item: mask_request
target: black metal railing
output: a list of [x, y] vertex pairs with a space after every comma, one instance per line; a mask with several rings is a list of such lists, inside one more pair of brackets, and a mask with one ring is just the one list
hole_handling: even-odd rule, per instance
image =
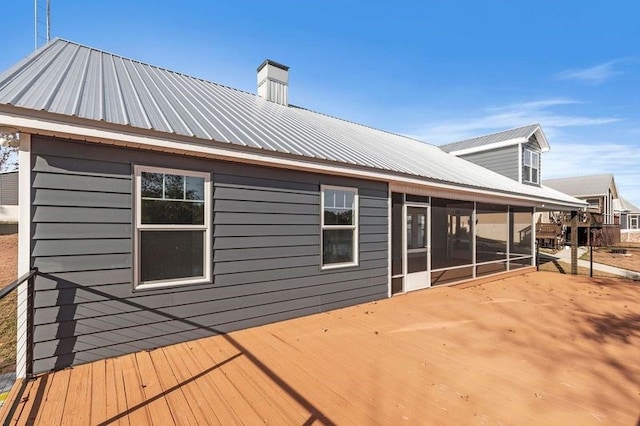
[[27, 273], [18, 278], [7, 286], [0, 290], [0, 301], [25, 282], [27, 282], [26, 331], [26, 369], [25, 371], [27, 379], [32, 377], [33, 373], [34, 355], [34, 298], [35, 294], [34, 289], [35, 276], [39, 273], [37, 268], [33, 268]]

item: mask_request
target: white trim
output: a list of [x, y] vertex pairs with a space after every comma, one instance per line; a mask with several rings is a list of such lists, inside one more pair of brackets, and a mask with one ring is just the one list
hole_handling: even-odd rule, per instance
[[477, 216], [478, 202], [473, 201], [473, 208], [471, 216], [472, 236], [471, 244], [472, 252], [472, 266], [473, 264], [472, 273], [472, 278], [477, 278], [477, 273], [476, 269], [477, 265], [477, 230], [478, 218]]
[[[133, 289], [138, 290], [163, 288], [202, 283], [212, 283], [212, 251], [211, 230], [212, 226], [211, 179], [211, 173], [205, 172], [140, 165], [134, 165], [134, 187], [133, 200], [135, 217], [133, 234]], [[200, 177], [204, 179], [204, 225], [181, 225], [177, 224], [147, 225], [142, 224], [140, 203], [141, 185], [141, 172], [147, 172], [187, 176]], [[140, 283], [140, 261], [139, 257], [140, 231], [149, 231], [152, 230], [197, 230], [204, 231], [204, 254], [203, 277], [191, 277], [183, 279], [159, 280]]]
[[433, 181], [428, 182], [418, 177], [398, 176], [381, 171], [354, 168], [338, 163], [319, 162], [310, 158], [286, 158], [263, 151], [259, 153], [240, 151], [241, 147], [231, 144], [229, 148], [198, 143], [172, 140], [127, 132], [95, 128], [95, 122], [92, 126], [84, 125], [64, 124], [53, 120], [31, 118], [0, 112], [0, 123], [6, 123], [22, 130], [47, 136], [70, 138], [90, 142], [190, 155], [208, 158], [214, 158], [229, 161], [269, 166], [311, 172], [369, 179], [391, 183], [405, 184], [420, 188], [428, 188], [452, 191], [458, 194], [488, 195], [503, 200], [502, 204], [513, 204], [519, 200], [529, 203], [552, 204], [560, 209], [575, 208], [582, 208], [582, 205], [560, 200], [492, 191], [488, 189], [469, 188]]
[[[529, 176], [522, 175], [522, 182], [538, 185], [540, 185], [540, 153], [534, 150], [527, 148], [522, 148], [524, 159], [522, 164], [523, 172], [525, 166], [529, 168]], [[529, 154], [529, 164], [526, 164], [526, 155], [527, 151]], [[533, 170], [536, 172], [537, 180], [533, 181], [532, 176], [534, 175]], [[538, 158], [534, 168], [534, 162], [533, 160], [534, 156]]]
[[[31, 268], [31, 134], [20, 133], [18, 188], [19, 192], [18, 253], [18, 277], [28, 273]], [[27, 344], [27, 294], [28, 284], [26, 281], [17, 288], [17, 329], [16, 378], [26, 378]]]
[[523, 182], [523, 151], [524, 149], [522, 145], [519, 145], [518, 152], [518, 182], [522, 184]]
[[[354, 187], [349, 187], [329, 185], [320, 185], [320, 224], [320, 269], [324, 270], [358, 266], [359, 264], [359, 197], [358, 188]], [[327, 189], [354, 193], [353, 220], [353, 225], [325, 225], [324, 221], [325, 201], [325, 191]], [[351, 262], [324, 264], [324, 230], [352, 230], [353, 234], [353, 261]]]
[[387, 264], [388, 266], [388, 299], [392, 296], [392, 248], [392, 193], [389, 187], [388, 189], [387, 208], [388, 218], [387, 216], [388, 236], [387, 252], [388, 260]]
[[532, 235], [531, 246], [532, 259], [531, 266], [536, 267], [536, 260], [537, 262], [536, 255], [537, 236], [536, 233], [536, 215], [537, 211], [536, 207], [533, 207], [531, 222]]
[[449, 153], [456, 156], [460, 156], [474, 153], [487, 151], [501, 148], [516, 145], [523, 143], [527, 143], [528, 139], [523, 137], [519, 137], [517, 138], [509, 139], [504, 141], [496, 142], [489, 144], [473, 147], [454, 151], [450, 151]]

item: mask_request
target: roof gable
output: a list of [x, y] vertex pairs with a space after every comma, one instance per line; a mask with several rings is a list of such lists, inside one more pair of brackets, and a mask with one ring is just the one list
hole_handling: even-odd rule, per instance
[[640, 208], [639, 208], [626, 199], [622, 197], [619, 197], [618, 202], [617, 210], [624, 212], [631, 213], [640, 213]]
[[443, 151], [457, 155], [461, 155], [489, 150], [523, 143], [527, 143], [530, 139], [534, 138], [536, 142], [540, 147], [541, 151], [545, 152], [549, 150], [549, 144], [539, 124], [533, 124], [525, 126], [507, 130], [477, 137], [447, 144], [439, 146]]

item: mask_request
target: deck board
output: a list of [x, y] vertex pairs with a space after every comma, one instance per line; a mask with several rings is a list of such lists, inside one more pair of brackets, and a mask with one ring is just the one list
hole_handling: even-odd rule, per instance
[[90, 421], [91, 411], [85, 408], [91, 406], [91, 384], [93, 380], [92, 375], [92, 367], [89, 363], [74, 368], [73, 374], [69, 374], [68, 392], [69, 396], [66, 400], [61, 423], [66, 423], [89, 424]]
[[[425, 424], [636, 424], [640, 402], [640, 365], [636, 362], [640, 336], [635, 327], [640, 306], [640, 286], [621, 280], [599, 281], [566, 276], [559, 283], [557, 274], [538, 273], [504, 279], [474, 287], [441, 288], [250, 329], [123, 356], [41, 375], [28, 383], [10, 424], [87, 424], [106, 425], [173, 424], [186, 425], [209, 424]], [[8, 401], [17, 399], [16, 384]]]
[[135, 354], [136, 361], [139, 371], [151, 423], [156, 424], [172, 424], [176, 423], [162, 388], [160, 382], [149, 353], [145, 352], [140, 352]]
[[92, 372], [90, 409], [90, 424], [99, 424], [107, 420], [107, 399], [108, 397], [106, 391], [106, 363], [103, 361], [97, 361], [91, 364]]

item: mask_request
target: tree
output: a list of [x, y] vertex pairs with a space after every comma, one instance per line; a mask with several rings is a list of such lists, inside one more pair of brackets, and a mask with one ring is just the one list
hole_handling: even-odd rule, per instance
[[2, 147], [0, 150], [0, 172], [4, 172], [14, 170], [18, 168], [18, 148], [6, 147]]

